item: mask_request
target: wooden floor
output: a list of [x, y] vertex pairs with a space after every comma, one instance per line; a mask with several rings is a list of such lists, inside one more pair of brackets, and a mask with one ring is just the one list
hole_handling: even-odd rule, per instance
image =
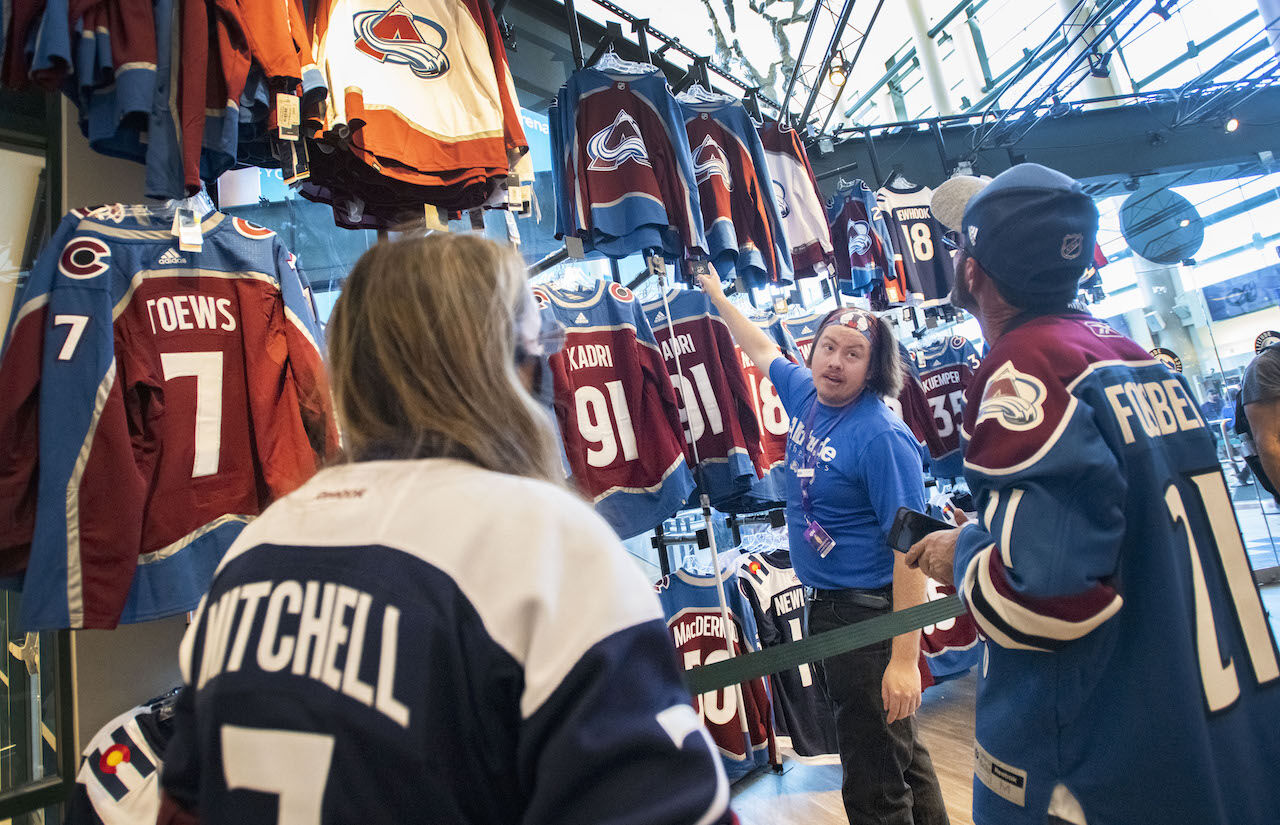
[[[760, 772], [734, 785], [733, 807], [743, 825], [843, 825], [847, 823], [840, 794], [841, 772], [839, 766], [809, 766], [787, 761], [783, 775]], [[974, 706], [976, 676], [972, 674], [925, 691], [924, 703], [918, 714], [919, 728], [934, 762], [952, 825], [971, 825]]]

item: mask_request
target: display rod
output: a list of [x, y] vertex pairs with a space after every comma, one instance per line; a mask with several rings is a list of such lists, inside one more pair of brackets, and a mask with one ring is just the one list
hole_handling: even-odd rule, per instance
[[[699, 476], [700, 499], [712, 565], [717, 585], [717, 593], [723, 626], [727, 654], [730, 659], [734, 657], [728, 609], [723, 588], [724, 581], [720, 567], [709, 498], [705, 485]], [[690, 401], [684, 388], [691, 385], [683, 373], [679, 349], [676, 345], [673, 318], [670, 308], [665, 269], [665, 264], [657, 276], [669, 333], [669, 342], [674, 355], [677, 375], [680, 379], [679, 392], [685, 406], [687, 418]], [[746, 748], [745, 752], [749, 757], [753, 751], [745, 711], [745, 704], [741, 683], [736, 683], [732, 686], [736, 696], [738, 721]], [[695, 439], [689, 438], [696, 472], [701, 464]]]

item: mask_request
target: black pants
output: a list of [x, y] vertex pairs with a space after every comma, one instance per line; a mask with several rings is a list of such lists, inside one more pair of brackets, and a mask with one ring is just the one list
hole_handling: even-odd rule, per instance
[[[949, 821], [929, 754], [917, 735], [914, 716], [888, 724], [882, 697], [882, 678], [891, 657], [891, 640], [825, 659], [822, 683], [834, 710], [843, 777], [843, 800], [850, 825], [946, 825]], [[818, 598], [810, 603], [808, 634], [816, 634], [881, 615], [888, 611]]]

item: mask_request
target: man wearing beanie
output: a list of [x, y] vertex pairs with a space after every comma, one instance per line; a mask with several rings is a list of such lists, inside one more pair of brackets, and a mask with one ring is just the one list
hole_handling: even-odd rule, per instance
[[1022, 164], [1002, 173], [970, 199], [963, 213], [953, 301], [976, 315], [991, 347], [968, 391], [963, 431], [967, 444], [965, 475], [977, 501], [978, 522], [926, 537], [906, 559], [939, 581], [954, 582], [988, 641], [978, 691], [973, 821], [981, 825], [1130, 825], [1258, 825], [1276, 822], [1280, 799], [1280, 664], [1208, 431], [1189, 385], [1107, 324], [1068, 308], [1094, 249], [1099, 214], [1076, 180], [1039, 165]]

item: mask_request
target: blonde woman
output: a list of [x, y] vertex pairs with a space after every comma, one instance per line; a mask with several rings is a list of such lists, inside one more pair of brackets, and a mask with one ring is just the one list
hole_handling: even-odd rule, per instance
[[538, 361], [563, 338], [542, 326], [516, 255], [476, 236], [437, 235], [378, 245], [360, 258], [347, 281], [328, 328], [334, 394], [351, 462], [327, 469], [251, 523], [226, 556], [179, 652], [186, 685], [178, 704], [174, 737], [165, 756], [163, 822], [311, 825], [315, 823], [730, 823], [728, 789], [717, 755], [688, 701], [655, 596], [605, 523], [563, 485], [552, 424], [529, 390]]

